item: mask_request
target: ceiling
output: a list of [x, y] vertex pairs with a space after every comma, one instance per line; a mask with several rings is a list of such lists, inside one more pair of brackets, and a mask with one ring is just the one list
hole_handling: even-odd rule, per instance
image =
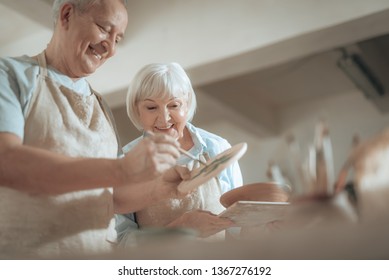
[[293, 60], [289, 62], [230, 78], [204, 85], [198, 88], [232, 108], [240, 108], [240, 113], [252, 120], [258, 121], [264, 116], [259, 113], [259, 109], [273, 111], [278, 111], [297, 103], [319, 98], [355, 91], [357, 87], [352, 81], [338, 66], [338, 61], [345, 55], [345, 51], [350, 54], [358, 54], [368, 64], [369, 68], [377, 77], [384, 86], [385, 93], [383, 97], [369, 98], [377, 107], [380, 111], [385, 112], [389, 111], [389, 34], [364, 40], [348, 46], [344, 46], [305, 57]]
[[[312, 98], [331, 95], [350, 90], [353, 86], [335, 65], [341, 54], [339, 51], [329, 51], [322, 53], [306, 57], [272, 67], [256, 71], [235, 77], [219, 81], [199, 87], [203, 90], [224, 101], [229, 104], [239, 104], [245, 100], [249, 101], [249, 107], [263, 103], [272, 109], [280, 109], [293, 103]], [[255, 113], [250, 108], [246, 108], [248, 114]]]

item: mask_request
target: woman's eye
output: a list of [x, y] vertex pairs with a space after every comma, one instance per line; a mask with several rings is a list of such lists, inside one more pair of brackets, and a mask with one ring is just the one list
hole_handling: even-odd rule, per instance
[[173, 104], [168, 107], [172, 108], [180, 108], [181, 106], [181, 104]]
[[157, 108], [154, 106], [147, 106], [146, 109], [149, 110], [154, 110]]

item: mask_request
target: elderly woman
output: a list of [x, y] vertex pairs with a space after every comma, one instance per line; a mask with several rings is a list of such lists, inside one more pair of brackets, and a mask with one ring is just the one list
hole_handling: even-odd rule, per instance
[[[56, 0], [53, 7], [55, 27], [51, 40], [43, 52], [33, 57], [0, 58], [0, 258], [8, 256], [50, 258], [62, 257], [66, 254], [98, 253], [107, 252], [111, 245], [106, 241], [108, 224], [113, 217], [112, 187], [125, 192], [128, 205], [135, 211], [153, 203], [159, 199], [174, 196], [181, 179], [175, 172], [163, 173], [174, 165], [179, 155], [178, 144], [175, 139], [166, 135], [155, 135], [143, 140], [126, 156], [118, 159], [118, 143], [109, 110], [99, 95], [91, 89], [85, 78], [115, 54], [116, 47], [125, 33], [128, 19], [125, 3], [121, 0]], [[152, 181], [160, 186], [158, 190], [144, 185], [144, 181]]]
[[[154, 133], [161, 133], [176, 138], [181, 147], [200, 160], [206, 160], [214, 157], [232, 146], [225, 139], [202, 129], [196, 127], [190, 123], [196, 110], [196, 97], [189, 78], [181, 66], [176, 63], [161, 64], [157, 63], [145, 66], [137, 73], [130, 86], [127, 97], [127, 109], [128, 115], [135, 127], [141, 131], [150, 131]], [[117, 228], [119, 242], [123, 244], [130, 244], [134, 239], [133, 237], [137, 227], [132, 221], [136, 221], [140, 228], [153, 227], [182, 227], [195, 229], [201, 237], [208, 237], [229, 227], [233, 226], [233, 222], [216, 216], [224, 209], [219, 202], [220, 194], [242, 185], [242, 175], [237, 162], [224, 170], [220, 175], [201, 186], [183, 198], [171, 198], [160, 202], [152, 206], [133, 213], [117, 216]], [[199, 163], [182, 154], [176, 164], [187, 166], [190, 170]], [[144, 137], [142, 136], [123, 147], [125, 153], [131, 151]], [[121, 197], [120, 190], [114, 192], [114, 199]], [[126, 209], [125, 204], [121, 208]]]

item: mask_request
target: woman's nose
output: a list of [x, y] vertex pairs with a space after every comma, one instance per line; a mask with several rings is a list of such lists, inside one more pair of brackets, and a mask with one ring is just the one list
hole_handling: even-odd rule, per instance
[[171, 119], [169, 110], [165, 109], [164, 109], [160, 111], [158, 117], [160, 121], [162, 121], [166, 122], [170, 120]]

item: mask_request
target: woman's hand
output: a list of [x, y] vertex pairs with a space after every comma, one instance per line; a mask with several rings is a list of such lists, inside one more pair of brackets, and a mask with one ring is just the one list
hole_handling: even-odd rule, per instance
[[167, 225], [167, 227], [181, 227], [190, 228], [198, 231], [200, 237], [206, 237], [210, 236], [227, 228], [232, 227], [235, 225], [232, 221], [226, 218], [222, 218], [208, 211], [200, 210], [194, 210], [185, 213], [175, 220]]

